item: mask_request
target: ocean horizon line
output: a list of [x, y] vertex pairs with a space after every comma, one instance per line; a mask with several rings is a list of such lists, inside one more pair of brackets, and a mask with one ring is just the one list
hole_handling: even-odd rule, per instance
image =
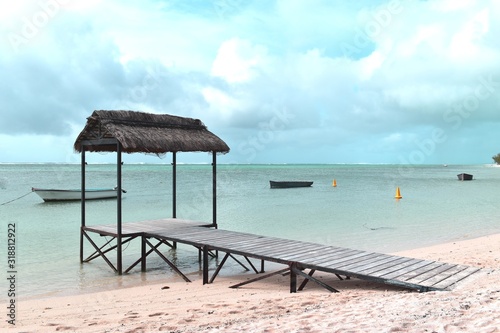
[[[372, 166], [370, 165], [391, 166], [418, 166], [422, 167], [427, 166], [441, 166], [445, 167], [454, 166], [471, 166], [500, 167], [500, 165], [493, 163], [453, 163], [449, 164], [441, 163], [416, 164], [406, 163], [380, 163], [358, 162], [327, 163], [300, 163], [296, 162], [284, 163], [227, 163], [221, 162], [216, 165], [234, 165], [249, 166], [253, 165], [258, 166], [270, 166], [317, 165], [363, 165]], [[0, 165], [80, 165], [80, 162], [0, 162]], [[171, 165], [171, 162], [123, 162], [123, 165]], [[211, 162], [177, 162], [176, 165], [211, 165]], [[113, 162], [87, 162], [86, 165], [117, 165]]]

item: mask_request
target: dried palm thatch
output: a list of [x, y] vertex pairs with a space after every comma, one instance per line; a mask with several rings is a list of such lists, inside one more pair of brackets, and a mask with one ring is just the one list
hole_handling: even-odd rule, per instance
[[169, 152], [209, 152], [226, 153], [230, 151], [226, 143], [214, 134], [207, 130], [206, 126], [198, 119], [188, 118], [164, 114], [156, 114], [133, 111], [119, 111], [99, 110], [94, 112], [87, 120], [87, 124], [77, 138], [74, 145], [75, 151], [81, 152], [83, 146], [85, 151], [102, 152], [112, 152], [117, 151], [117, 142], [121, 144], [122, 152], [133, 153], [138, 152], [152, 154], [163, 154]]

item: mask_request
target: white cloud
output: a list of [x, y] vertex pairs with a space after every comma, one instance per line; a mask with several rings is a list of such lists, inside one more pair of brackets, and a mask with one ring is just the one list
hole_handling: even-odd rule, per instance
[[231, 114], [238, 111], [240, 107], [238, 100], [233, 97], [229, 95], [225, 92], [215, 88], [211, 87], [207, 87], [202, 89], [202, 94], [205, 99], [209, 105], [211, 111], [216, 113], [216, 116], [223, 120], [227, 120], [227, 118], [231, 116]]
[[280, 117], [286, 120], [273, 134], [273, 140], [260, 155], [263, 161], [295, 159], [294, 155], [282, 155], [298, 144], [313, 155], [315, 147], [321, 147], [322, 156], [328, 163], [328, 148], [341, 153], [347, 162], [353, 158], [348, 151], [377, 150], [377, 160], [395, 156], [395, 149], [414, 149], [412, 138], [426, 137], [431, 128], [445, 128], [450, 139], [444, 147], [463, 135], [471, 136], [466, 142], [474, 142], [488, 124], [500, 122], [500, 66], [499, 61], [500, 5], [498, 1], [378, 1], [334, 2], [323, 0], [286, 0], [259, 2], [236, 1], [223, 8], [208, 2], [180, 1], [107, 1], [67, 2], [46, 22], [41, 22], [32, 36], [21, 43], [16, 51], [8, 37], [14, 33], [22, 36], [24, 25], [47, 4], [57, 0], [43, 0], [38, 3], [16, 1], [16, 9], [7, 11], [0, 4], [0, 13], [9, 13], [9, 19], [1, 22], [0, 67], [4, 80], [0, 83], [0, 134], [6, 140], [21, 135], [24, 140], [36, 140], [37, 135], [60, 137], [69, 142], [74, 140], [73, 126], [81, 127], [93, 109], [129, 108], [200, 118], [215, 132], [229, 133], [226, 140], [237, 146]]
[[211, 71], [211, 75], [223, 78], [230, 83], [240, 83], [251, 80], [259, 74], [258, 69], [266, 65], [267, 51], [265, 47], [257, 45], [255, 46], [248, 41], [234, 38], [227, 41], [223, 42], [219, 49], [216, 57], [213, 63]]
[[452, 12], [462, 10], [466, 10], [473, 6], [476, 1], [472, 0], [442, 0], [440, 1], [436, 1], [430, 2], [430, 8], [439, 12]]
[[481, 54], [483, 50], [481, 43], [483, 36], [489, 32], [489, 11], [486, 9], [479, 11], [479, 12], [464, 23], [460, 30], [455, 33], [451, 40], [450, 47], [450, 58], [463, 62], [470, 61], [476, 61], [482, 58]]

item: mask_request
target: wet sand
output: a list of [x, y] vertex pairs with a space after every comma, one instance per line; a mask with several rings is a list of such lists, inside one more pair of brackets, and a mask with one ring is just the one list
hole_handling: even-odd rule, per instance
[[[311, 282], [303, 291], [293, 294], [289, 293], [289, 277], [278, 275], [234, 290], [228, 286], [256, 276], [250, 273], [236, 276], [226, 276], [222, 273], [211, 285], [202, 285], [201, 278], [189, 283], [177, 279], [158, 284], [113, 290], [89, 294], [22, 301], [18, 303], [16, 326], [9, 328], [8, 332], [253, 332], [469, 332], [500, 332], [500, 241], [500, 233], [475, 239], [460, 241], [398, 253], [400, 255], [479, 267], [481, 271], [461, 282], [450, 291], [441, 291], [422, 293], [354, 279], [341, 281], [331, 274], [316, 274], [321, 280], [338, 289], [341, 293], [331, 293]], [[4, 320], [0, 327], [10, 327]]]

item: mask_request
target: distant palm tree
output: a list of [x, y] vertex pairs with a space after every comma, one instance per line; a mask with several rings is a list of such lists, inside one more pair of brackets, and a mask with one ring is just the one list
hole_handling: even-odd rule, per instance
[[492, 157], [496, 164], [500, 164], [500, 153]]

